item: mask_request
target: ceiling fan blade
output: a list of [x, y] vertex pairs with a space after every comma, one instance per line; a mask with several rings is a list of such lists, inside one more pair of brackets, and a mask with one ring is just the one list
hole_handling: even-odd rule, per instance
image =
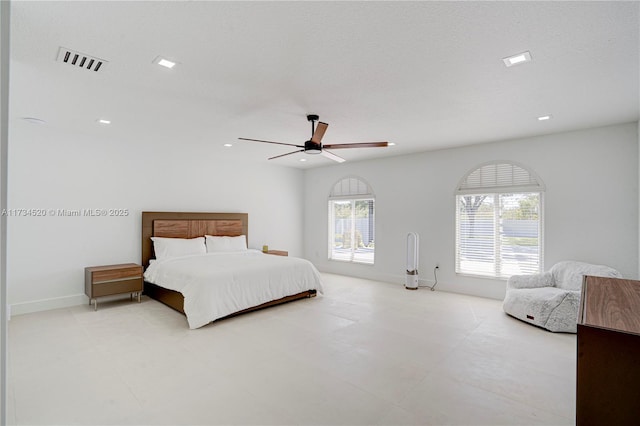
[[336, 149], [349, 148], [362, 148], [383, 147], [387, 147], [389, 142], [364, 142], [362, 143], [357, 143], [335, 144], [323, 145], [324, 148]]
[[325, 149], [324, 148], [321, 152], [321, 156], [322, 154], [323, 156], [339, 163], [345, 162], [346, 161], [345, 159], [334, 154], [330, 152]]
[[328, 126], [328, 124], [323, 122], [318, 122], [318, 123], [314, 132], [311, 138], [311, 141], [319, 144], [321, 141]]
[[266, 143], [283, 145], [292, 146], [302, 148], [304, 148], [304, 146], [300, 145], [285, 143], [269, 141], [252, 139], [244, 138], [238, 138], [239, 140], [252, 141]]
[[268, 160], [270, 160], [286, 156], [301, 152], [304, 152], [304, 149], [300, 150], [295, 151], [280, 155], [268, 158]]

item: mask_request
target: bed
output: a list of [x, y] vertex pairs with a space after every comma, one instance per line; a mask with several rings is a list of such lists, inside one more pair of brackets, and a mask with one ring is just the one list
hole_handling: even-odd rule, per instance
[[256, 250], [247, 249], [242, 251], [186, 254], [177, 256], [160, 256], [156, 259], [152, 237], [156, 240], [169, 239], [190, 244], [206, 237], [207, 242], [222, 240], [237, 240], [244, 236], [248, 239], [248, 213], [142, 212], [142, 264], [145, 270], [144, 294], [186, 315], [190, 329], [198, 328], [213, 321], [235, 315], [304, 298], [315, 297], [318, 291], [322, 292], [322, 283], [318, 272], [308, 260], [298, 258], [268, 255]]

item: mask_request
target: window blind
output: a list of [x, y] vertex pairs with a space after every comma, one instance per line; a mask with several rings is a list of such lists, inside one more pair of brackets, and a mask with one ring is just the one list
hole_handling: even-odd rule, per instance
[[375, 251], [375, 203], [370, 185], [356, 177], [347, 177], [337, 182], [332, 188], [329, 199], [329, 234], [328, 255], [329, 259], [352, 262], [373, 264]]
[[523, 166], [513, 163], [491, 162], [483, 165], [466, 174], [458, 186], [457, 190], [457, 194], [470, 193], [501, 192], [509, 191], [512, 192], [543, 191], [544, 188], [539, 178], [534, 174]]
[[537, 273], [542, 270], [543, 249], [542, 228], [542, 184], [534, 174], [522, 166], [510, 163], [494, 163], [485, 164], [473, 170], [464, 177], [458, 188], [456, 196], [456, 254], [455, 265], [457, 273], [500, 278], [506, 278], [515, 274], [528, 274]]

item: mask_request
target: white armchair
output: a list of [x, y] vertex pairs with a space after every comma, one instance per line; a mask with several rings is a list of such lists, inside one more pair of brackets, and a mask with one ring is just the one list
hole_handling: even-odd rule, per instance
[[597, 265], [574, 261], [564, 261], [556, 264], [547, 272], [535, 275], [516, 275], [509, 278], [503, 304], [503, 308], [506, 313], [521, 320], [554, 332], [562, 332], [577, 333], [577, 322], [583, 276], [587, 275], [607, 277], [623, 278], [619, 272], [607, 266]]

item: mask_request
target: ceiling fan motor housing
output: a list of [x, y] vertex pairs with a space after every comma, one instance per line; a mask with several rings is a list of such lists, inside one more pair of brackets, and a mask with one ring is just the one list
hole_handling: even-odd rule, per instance
[[322, 150], [321, 145], [310, 140], [309, 140], [305, 142], [304, 149], [305, 153], [312, 154], [320, 154]]

